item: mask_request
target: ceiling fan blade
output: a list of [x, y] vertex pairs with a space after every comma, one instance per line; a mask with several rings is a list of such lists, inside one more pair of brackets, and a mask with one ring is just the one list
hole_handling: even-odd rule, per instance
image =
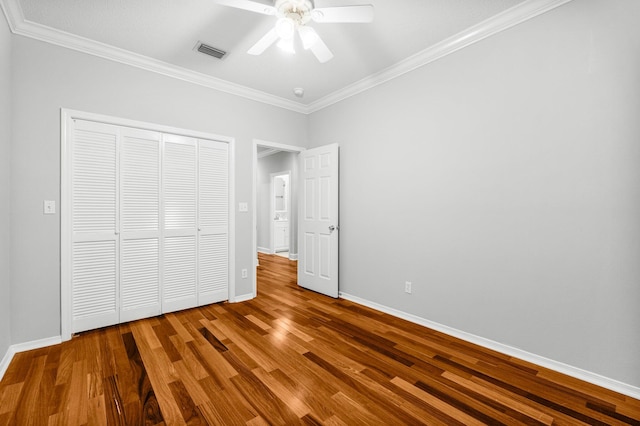
[[374, 13], [374, 6], [369, 4], [370, 5], [359, 5], [317, 8], [313, 9], [311, 16], [314, 21], [320, 23], [368, 23], [373, 21]]
[[319, 36], [315, 30], [311, 27], [306, 25], [298, 27], [298, 33], [302, 42], [303, 47], [305, 50], [309, 49], [319, 40]]
[[332, 59], [333, 55], [332, 53], [320, 37], [319, 36], [317, 40], [310, 48], [310, 49], [319, 61], [320, 63], [324, 63]]
[[253, 55], [260, 55], [269, 47], [279, 38], [275, 28], [273, 28], [268, 32], [256, 43], [249, 49], [247, 53]]
[[216, 3], [222, 5], [236, 8], [250, 11], [266, 15], [275, 15], [276, 11], [275, 7], [254, 1], [248, 0], [212, 0]]

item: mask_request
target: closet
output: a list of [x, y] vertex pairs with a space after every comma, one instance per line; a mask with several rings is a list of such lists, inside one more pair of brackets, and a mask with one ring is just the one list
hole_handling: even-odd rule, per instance
[[132, 127], [75, 119], [67, 124], [66, 164], [68, 203], [70, 210], [68, 217], [70, 235], [67, 253], [62, 254], [69, 264], [71, 332], [78, 332], [229, 299], [229, 144], [224, 141], [209, 140]]

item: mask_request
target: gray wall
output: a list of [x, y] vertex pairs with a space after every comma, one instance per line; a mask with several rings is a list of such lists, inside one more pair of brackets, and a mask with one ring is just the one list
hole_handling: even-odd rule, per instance
[[[364, 93], [310, 115], [310, 147], [336, 142], [341, 146], [341, 218], [340, 291], [640, 387], [640, 107], [640, 2], [629, 0], [581, 0], [570, 3]], [[413, 295], [404, 294], [404, 280], [413, 281]]]
[[9, 199], [10, 195], [10, 164], [11, 112], [10, 108], [11, 92], [11, 35], [6, 21], [0, 13], [0, 360], [2, 360], [11, 343], [10, 326], [10, 207]]
[[[19, 36], [14, 36], [12, 66], [14, 70], [13, 125], [11, 203], [12, 221], [11, 267], [11, 318], [13, 343], [60, 335], [60, 214], [46, 216], [42, 215], [42, 202], [47, 198], [60, 202], [60, 107], [68, 108], [229, 136], [236, 138], [235, 167], [236, 202], [251, 202], [253, 139], [274, 140], [291, 145], [297, 145], [306, 140], [307, 121], [304, 115], [248, 100], [138, 69]], [[252, 276], [242, 280], [240, 270], [246, 268], [253, 273], [254, 255], [252, 245], [252, 205], [248, 213], [236, 213], [236, 295], [252, 294]]]
[[270, 248], [271, 244], [270, 226], [271, 222], [270, 205], [270, 174], [290, 170], [291, 172], [291, 202], [289, 207], [290, 243], [290, 253], [297, 254], [297, 190], [298, 170], [297, 163], [298, 153], [281, 152], [271, 155], [258, 159], [257, 176], [257, 247]]

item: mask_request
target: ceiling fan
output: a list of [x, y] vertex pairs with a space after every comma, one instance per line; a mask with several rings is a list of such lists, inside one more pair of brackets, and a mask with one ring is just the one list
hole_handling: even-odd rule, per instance
[[218, 4], [267, 15], [275, 16], [277, 20], [274, 27], [249, 49], [248, 53], [252, 55], [260, 55], [269, 47], [277, 41], [277, 46], [286, 51], [293, 53], [296, 33], [298, 34], [305, 50], [311, 50], [318, 60], [322, 63], [326, 62], [333, 58], [333, 54], [322, 40], [314, 28], [307, 25], [310, 20], [319, 23], [367, 23], [373, 21], [373, 4], [316, 8], [313, 0], [276, 0], [273, 6], [250, 0], [213, 0]]

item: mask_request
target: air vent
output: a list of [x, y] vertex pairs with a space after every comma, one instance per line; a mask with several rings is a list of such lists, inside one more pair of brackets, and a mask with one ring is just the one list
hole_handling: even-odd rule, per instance
[[227, 52], [208, 45], [200, 42], [197, 43], [196, 49], [197, 51], [210, 56], [214, 57], [218, 59], [222, 59], [226, 54]]

